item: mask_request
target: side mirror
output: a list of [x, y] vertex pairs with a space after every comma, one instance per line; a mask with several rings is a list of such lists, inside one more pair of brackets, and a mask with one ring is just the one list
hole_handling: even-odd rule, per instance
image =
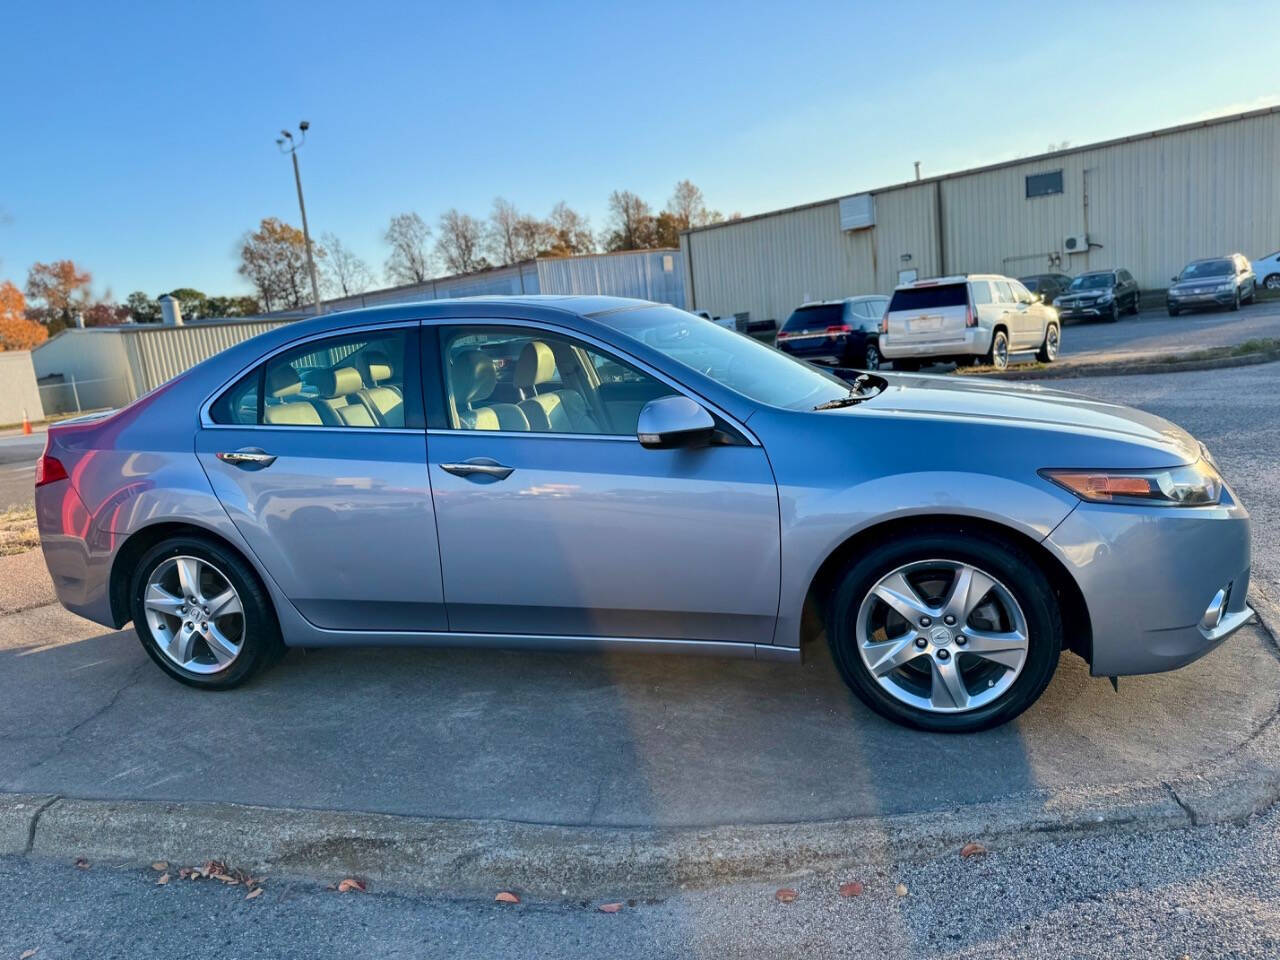
[[672, 395], [653, 400], [646, 404], [640, 412], [637, 424], [637, 436], [642, 446], [651, 449], [667, 449], [705, 445], [711, 441], [715, 428], [715, 421], [709, 412], [698, 403], [682, 395]]
[[1175, 276], [1171, 278], [1171, 282], [1173, 283], [1177, 283], [1179, 278]]
[[1032, 294], [1032, 302], [1037, 303], [1045, 303], [1045, 298], [1043, 294], [1038, 292]]

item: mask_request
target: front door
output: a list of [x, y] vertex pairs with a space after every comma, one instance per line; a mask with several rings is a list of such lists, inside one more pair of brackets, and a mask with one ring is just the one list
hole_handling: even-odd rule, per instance
[[432, 499], [427, 474], [417, 329], [401, 327], [312, 341], [277, 355], [238, 382], [210, 407], [211, 420], [197, 435], [197, 454], [218, 497], [257, 558], [303, 617], [318, 627], [341, 630], [413, 631], [446, 629]]
[[445, 428], [430, 430], [428, 449], [450, 629], [464, 633], [685, 639], [771, 643], [779, 592], [779, 517], [775, 481], [763, 450], [737, 433], [718, 445], [686, 450], [646, 450], [636, 439], [636, 420], [645, 401], [677, 392], [662, 379], [595, 345], [531, 325], [442, 327], [438, 378], [426, 377], [426, 390], [442, 390]]

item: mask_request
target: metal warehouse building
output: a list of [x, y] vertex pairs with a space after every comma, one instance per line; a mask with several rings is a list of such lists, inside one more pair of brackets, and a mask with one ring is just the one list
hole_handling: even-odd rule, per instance
[[1144, 289], [1162, 289], [1187, 260], [1239, 251], [1254, 259], [1280, 248], [1280, 108], [1269, 108], [973, 169], [690, 230], [681, 237], [688, 308], [780, 322], [802, 302], [891, 291], [900, 281], [959, 273], [992, 272], [1016, 276], [1052, 271], [1074, 274], [1113, 266], [1129, 268]]

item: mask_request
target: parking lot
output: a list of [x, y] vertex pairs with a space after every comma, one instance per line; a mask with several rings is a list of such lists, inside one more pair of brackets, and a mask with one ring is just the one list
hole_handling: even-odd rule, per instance
[[1066, 326], [1062, 341], [1061, 355], [1065, 357], [1096, 353], [1164, 352], [1171, 353], [1232, 345], [1255, 339], [1280, 337], [1280, 299], [1270, 299], [1243, 306], [1238, 313], [1224, 309], [1182, 314], [1171, 318], [1164, 309], [1145, 309], [1137, 316], [1127, 316], [1114, 324], [1100, 321], [1072, 322]]

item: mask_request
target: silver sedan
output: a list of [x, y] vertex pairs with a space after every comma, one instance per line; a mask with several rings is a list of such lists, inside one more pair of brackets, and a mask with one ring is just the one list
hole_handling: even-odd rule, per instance
[[673, 651], [798, 661], [807, 606], [822, 611], [835, 663], [854, 692], [884, 717], [926, 729], [967, 732], [1005, 722], [1029, 707], [1047, 686], [1064, 649], [1087, 660], [1097, 677], [1174, 669], [1205, 654], [1248, 620], [1249, 518], [1203, 447], [1179, 427], [1141, 412], [1045, 389], [964, 378], [867, 374], [850, 384], [727, 329], [671, 307], [611, 298], [504, 298], [404, 305], [315, 318], [275, 329], [211, 358], [118, 413], [50, 428], [35, 495], [45, 557], [62, 604], [112, 628], [132, 620], [146, 652], [170, 677], [199, 688], [232, 688], [294, 646], [410, 644], [548, 649]]

